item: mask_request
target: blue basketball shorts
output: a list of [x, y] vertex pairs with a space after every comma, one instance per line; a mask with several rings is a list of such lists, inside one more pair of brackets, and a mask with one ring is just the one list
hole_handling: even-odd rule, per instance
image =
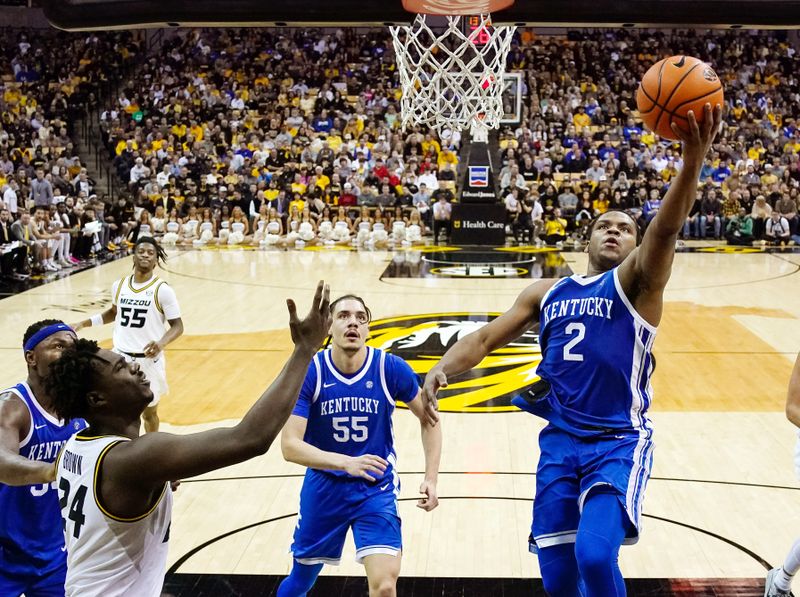
[[536, 487], [530, 543], [530, 551], [537, 552], [539, 548], [575, 542], [583, 504], [590, 491], [597, 487], [612, 488], [617, 495], [630, 520], [624, 543], [631, 544], [637, 542], [641, 526], [641, 509], [646, 485], [651, 473], [654, 444], [650, 438], [650, 432], [623, 431], [590, 437], [577, 437], [550, 424], [540, 433], [539, 440], [541, 454], [537, 470]]
[[308, 565], [320, 563], [334, 565], [339, 564], [347, 532], [352, 527], [356, 551], [356, 561], [362, 563], [365, 557], [376, 554], [398, 555], [402, 550], [401, 522], [398, 513], [394, 483], [388, 480], [373, 484], [354, 478], [342, 478], [310, 469], [306, 473], [300, 496], [300, 509], [291, 550], [297, 562]]
[[0, 594], [4, 597], [17, 597], [23, 594], [27, 597], [65, 597], [65, 583], [67, 568], [66, 561], [64, 557], [62, 563], [54, 569], [40, 575], [24, 574], [19, 575], [0, 569]]

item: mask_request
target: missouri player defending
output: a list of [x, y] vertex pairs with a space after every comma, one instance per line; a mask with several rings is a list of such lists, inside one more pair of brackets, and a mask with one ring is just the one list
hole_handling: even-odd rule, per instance
[[68, 440], [57, 462], [57, 480], [67, 554], [66, 596], [71, 597], [103, 597], [116, 596], [155, 597], [160, 596], [166, 567], [172, 500], [169, 482], [229, 466], [265, 453], [292, 411], [310, 361], [325, 338], [330, 325], [329, 289], [320, 281], [310, 311], [305, 320], [298, 320], [294, 303], [287, 300], [294, 349], [280, 374], [236, 426], [187, 435], [160, 433], [139, 434], [141, 413], [153, 399], [149, 384], [138, 363], [127, 361], [123, 355], [99, 348], [95, 342], [80, 338], [51, 367], [48, 386], [57, 413], [64, 418], [84, 417], [90, 428]]
[[690, 111], [686, 134], [672, 125], [683, 144], [684, 167], [671, 184], [658, 215], [651, 222], [639, 246], [636, 222], [622, 211], [607, 211], [593, 223], [588, 249], [588, 274], [536, 281], [521, 293], [511, 309], [479, 330], [457, 342], [428, 374], [422, 389], [429, 415], [436, 418], [436, 393], [450, 378], [477, 365], [486, 355], [514, 340], [539, 321], [542, 359], [537, 371], [541, 378], [526, 401], [518, 397], [515, 403], [549, 421], [539, 437], [541, 456], [538, 464], [530, 549], [537, 553], [545, 589], [553, 597], [612, 597], [626, 594], [617, 559], [621, 543], [638, 539], [643, 492], [650, 473], [653, 449], [651, 424], [646, 414], [651, 398], [650, 378], [654, 365], [651, 349], [662, 314], [664, 289], [670, 277], [676, 239], [694, 201], [700, 170], [721, 121], [721, 108], [706, 104], [701, 126]]
[[66, 558], [56, 490], [54, 461], [69, 437], [86, 426], [83, 420], [60, 420], [44, 383], [50, 364], [61, 356], [63, 350], [74, 342], [76, 335], [70, 327], [58, 320], [43, 320], [30, 325], [23, 337], [23, 349], [28, 371], [27, 379], [0, 393], [0, 596], [17, 597], [23, 593], [29, 597], [63, 597], [66, 571]]
[[331, 348], [317, 354], [310, 365], [296, 406], [282, 434], [282, 453], [287, 460], [308, 467], [300, 496], [300, 511], [292, 548], [294, 563], [291, 573], [281, 584], [277, 593], [278, 597], [304, 596], [311, 588], [324, 564], [338, 565], [348, 529], [352, 527], [356, 546], [356, 560], [365, 566], [371, 596], [394, 596], [400, 570], [402, 545], [397, 503], [400, 487], [397, 472], [391, 419], [397, 401], [403, 401], [420, 420], [425, 460], [425, 476], [419, 492], [424, 495], [416, 505], [426, 511], [434, 510], [438, 503], [436, 488], [441, 447], [441, 427], [427, 423], [416, 376], [402, 358], [366, 346], [371, 315], [362, 298], [347, 294], [332, 303]]
[[[182, 334], [184, 329], [179, 306], [175, 293], [169, 285], [154, 274], [155, 267], [166, 259], [165, 252], [152, 237], [140, 237], [135, 244], [133, 257], [134, 273], [112, 284], [112, 304], [107, 310], [73, 326], [76, 331], [86, 327], [114, 322], [113, 339], [114, 351], [124, 356], [127, 360], [137, 362], [150, 382], [153, 399], [142, 415], [146, 432], [158, 431], [159, 425], [157, 406], [161, 397], [168, 393], [164, 348]], [[169, 322], [169, 329], [164, 325]]]

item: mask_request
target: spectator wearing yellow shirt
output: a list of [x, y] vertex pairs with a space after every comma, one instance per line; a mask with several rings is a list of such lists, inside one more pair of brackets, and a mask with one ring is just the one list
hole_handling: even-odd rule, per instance
[[567, 221], [561, 215], [559, 208], [554, 208], [552, 211], [546, 214], [544, 224], [543, 239], [546, 244], [560, 246], [566, 238], [566, 233]]
[[[307, 185], [302, 182], [302, 178], [299, 173], [295, 174], [293, 182], [291, 184], [291, 189], [292, 193], [299, 194], [304, 194], [307, 189]], [[302, 208], [298, 211], [302, 212]]]
[[757, 159], [761, 160], [766, 151], [761, 140], [760, 139], [756, 139], [753, 147], [749, 148], [747, 153], [750, 160], [754, 160]]
[[761, 182], [766, 188], [780, 181], [779, 180], [778, 176], [774, 173], [774, 169], [773, 165], [768, 163], [764, 165], [765, 173], [761, 177]]
[[297, 212], [302, 213], [305, 207], [306, 203], [301, 194], [297, 192], [295, 192], [292, 200], [289, 204], [289, 213], [292, 213], [293, 206], [297, 207]]
[[594, 216], [596, 217], [608, 211], [609, 205], [609, 200], [607, 195], [605, 191], [600, 191], [600, 192], [597, 198], [593, 200], [592, 204]]
[[324, 174], [322, 166], [315, 166], [315, 175], [316, 179], [315, 186], [319, 188], [324, 191], [331, 183], [330, 178]]
[[455, 152], [449, 149], [443, 149], [439, 155], [437, 162], [440, 170], [444, 168], [448, 163], [454, 167], [458, 166], [458, 157]]
[[586, 114], [584, 106], [579, 106], [577, 113], [574, 114], [573, 119], [573, 123], [578, 130], [582, 129], [591, 125], [591, 117], [587, 114]]

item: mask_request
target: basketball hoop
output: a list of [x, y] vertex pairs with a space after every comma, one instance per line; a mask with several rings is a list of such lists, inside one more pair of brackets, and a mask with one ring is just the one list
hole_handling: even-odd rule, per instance
[[[401, 121], [404, 128], [410, 125], [426, 125], [440, 132], [445, 129], [459, 130], [470, 129], [484, 137], [489, 128], [498, 128], [504, 113], [502, 97], [506, 60], [516, 26], [493, 26], [489, 14], [483, 14], [477, 17], [424, 14], [418, 14], [411, 25], [390, 27], [402, 89], [401, 106]], [[483, 2], [483, 9], [491, 3]]]

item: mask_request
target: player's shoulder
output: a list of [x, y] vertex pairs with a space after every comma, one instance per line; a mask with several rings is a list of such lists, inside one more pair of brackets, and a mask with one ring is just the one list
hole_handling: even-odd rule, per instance
[[30, 420], [29, 409], [19, 394], [10, 388], [0, 391], [0, 426], [8, 428], [18, 426], [27, 422]]
[[526, 287], [520, 294], [518, 299], [520, 302], [527, 303], [531, 305], [539, 305], [550, 290], [557, 284], [567, 279], [564, 276], [559, 278], [544, 278], [537, 280]]

